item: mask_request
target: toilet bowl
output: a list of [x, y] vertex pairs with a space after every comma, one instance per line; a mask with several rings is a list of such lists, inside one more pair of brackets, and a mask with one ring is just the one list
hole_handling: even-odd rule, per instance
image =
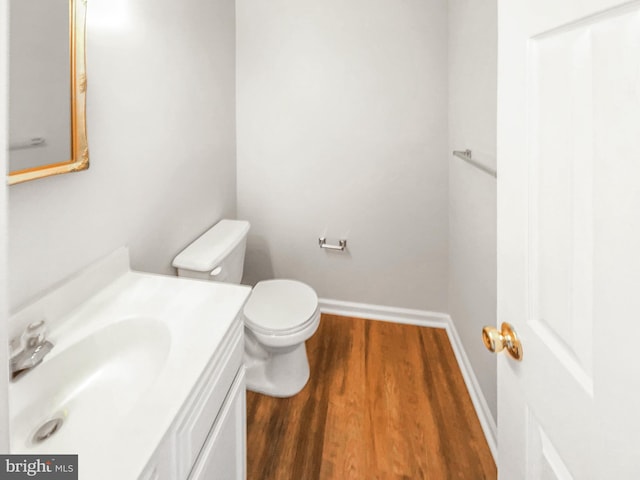
[[[288, 279], [272, 279], [257, 283], [243, 309], [245, 328], [245, 351], [246, 385], [248, 390], [276, 397], [289, 397], [301, 391], [309, 379], [310, 372], [305, 343], [316, 331], [320, 322], [320, 315], [317, 295], [311, 287], [299, 281]], [[234, 283], [241, 282], [249, 223], [245, 221], [221, 220], [191, 244], [174, 259], [173, 265], [178, 271], [178, 276]]]
[[311, 287], [298, 281], [277, 279], [259, 282], [255, 287], [244, 308], [243, 312], [245, 319], [245, 362], [247, 370], [247, 385], [250, 390], [272, 396], [283, 397], [291, 396], [301, 391], [309, 378], [309, 366], [304, 342], [314, 334], [320, 324], [320, 315], [317, 296]]

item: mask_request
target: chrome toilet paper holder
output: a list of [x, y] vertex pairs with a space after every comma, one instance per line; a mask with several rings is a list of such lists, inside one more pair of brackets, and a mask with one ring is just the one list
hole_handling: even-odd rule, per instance
[[345, 239], [340, 239], [338, 245], [327, 244], [326, 242], [326, 238], [324, 237], [319, 237], [319, 244], [320, 248], [323, 248], [329, 250], [343, 251], [346, 249], [347, 245], [347, 240]]

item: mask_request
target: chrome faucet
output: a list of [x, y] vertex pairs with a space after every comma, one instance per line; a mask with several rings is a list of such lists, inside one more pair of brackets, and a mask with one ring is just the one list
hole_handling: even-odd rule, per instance
[[21, 344], [21, 350], [11, 356], [10, 365], [11, 379], [14, 380], [21, 375], [31, 370], [42, 362], [44, 358], [52, 349], [54, 345], [45, 338], [46, 330], [45, 320], [38, 322], [29, 324], [19, 339], [15, 338], [12, 344]]

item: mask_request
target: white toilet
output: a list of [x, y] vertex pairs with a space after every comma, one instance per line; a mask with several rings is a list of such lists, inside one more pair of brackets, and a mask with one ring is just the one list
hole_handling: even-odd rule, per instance
[[[245, 357], [247, 389], [253, 391], [277, 397], [293, 396], [302, 390], [309, 378], [309, 366], [304, 342], [313, 335], [319, 326], [320, 318], [317, 295], [313, 289], [304, 283], [292, 280], [275, 279], [258, 282], [243, 309], [245, 320]], [[247, 235], [250, 225], [247, 221], [221, 220], [191, 244], [174, 259], [173, 265], [178, 271], [179, 276], [231, 283], [240, 283], [243, 271]]]

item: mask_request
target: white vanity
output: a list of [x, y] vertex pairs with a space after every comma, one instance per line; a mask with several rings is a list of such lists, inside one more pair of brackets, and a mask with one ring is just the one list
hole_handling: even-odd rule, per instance
[[[13, 315], [10, 321], [10, 334], [15, 339], [30, 324], [45, 319], [49, 329], [46, 337], [54, 346], [41, 363], [9, 384], [11, 453], [52, 455], [59, 454], [78, 454], [80, 480], [150, 480], [245, 479], [246, 437], [245, 391], [243, 359], [243, 323], [240, 313], [250, 291], [250, 287], [131, 272], [127, 250], [121, 249]], [[54, 428], [38, 429], [51, 419], [57, 422]]]

